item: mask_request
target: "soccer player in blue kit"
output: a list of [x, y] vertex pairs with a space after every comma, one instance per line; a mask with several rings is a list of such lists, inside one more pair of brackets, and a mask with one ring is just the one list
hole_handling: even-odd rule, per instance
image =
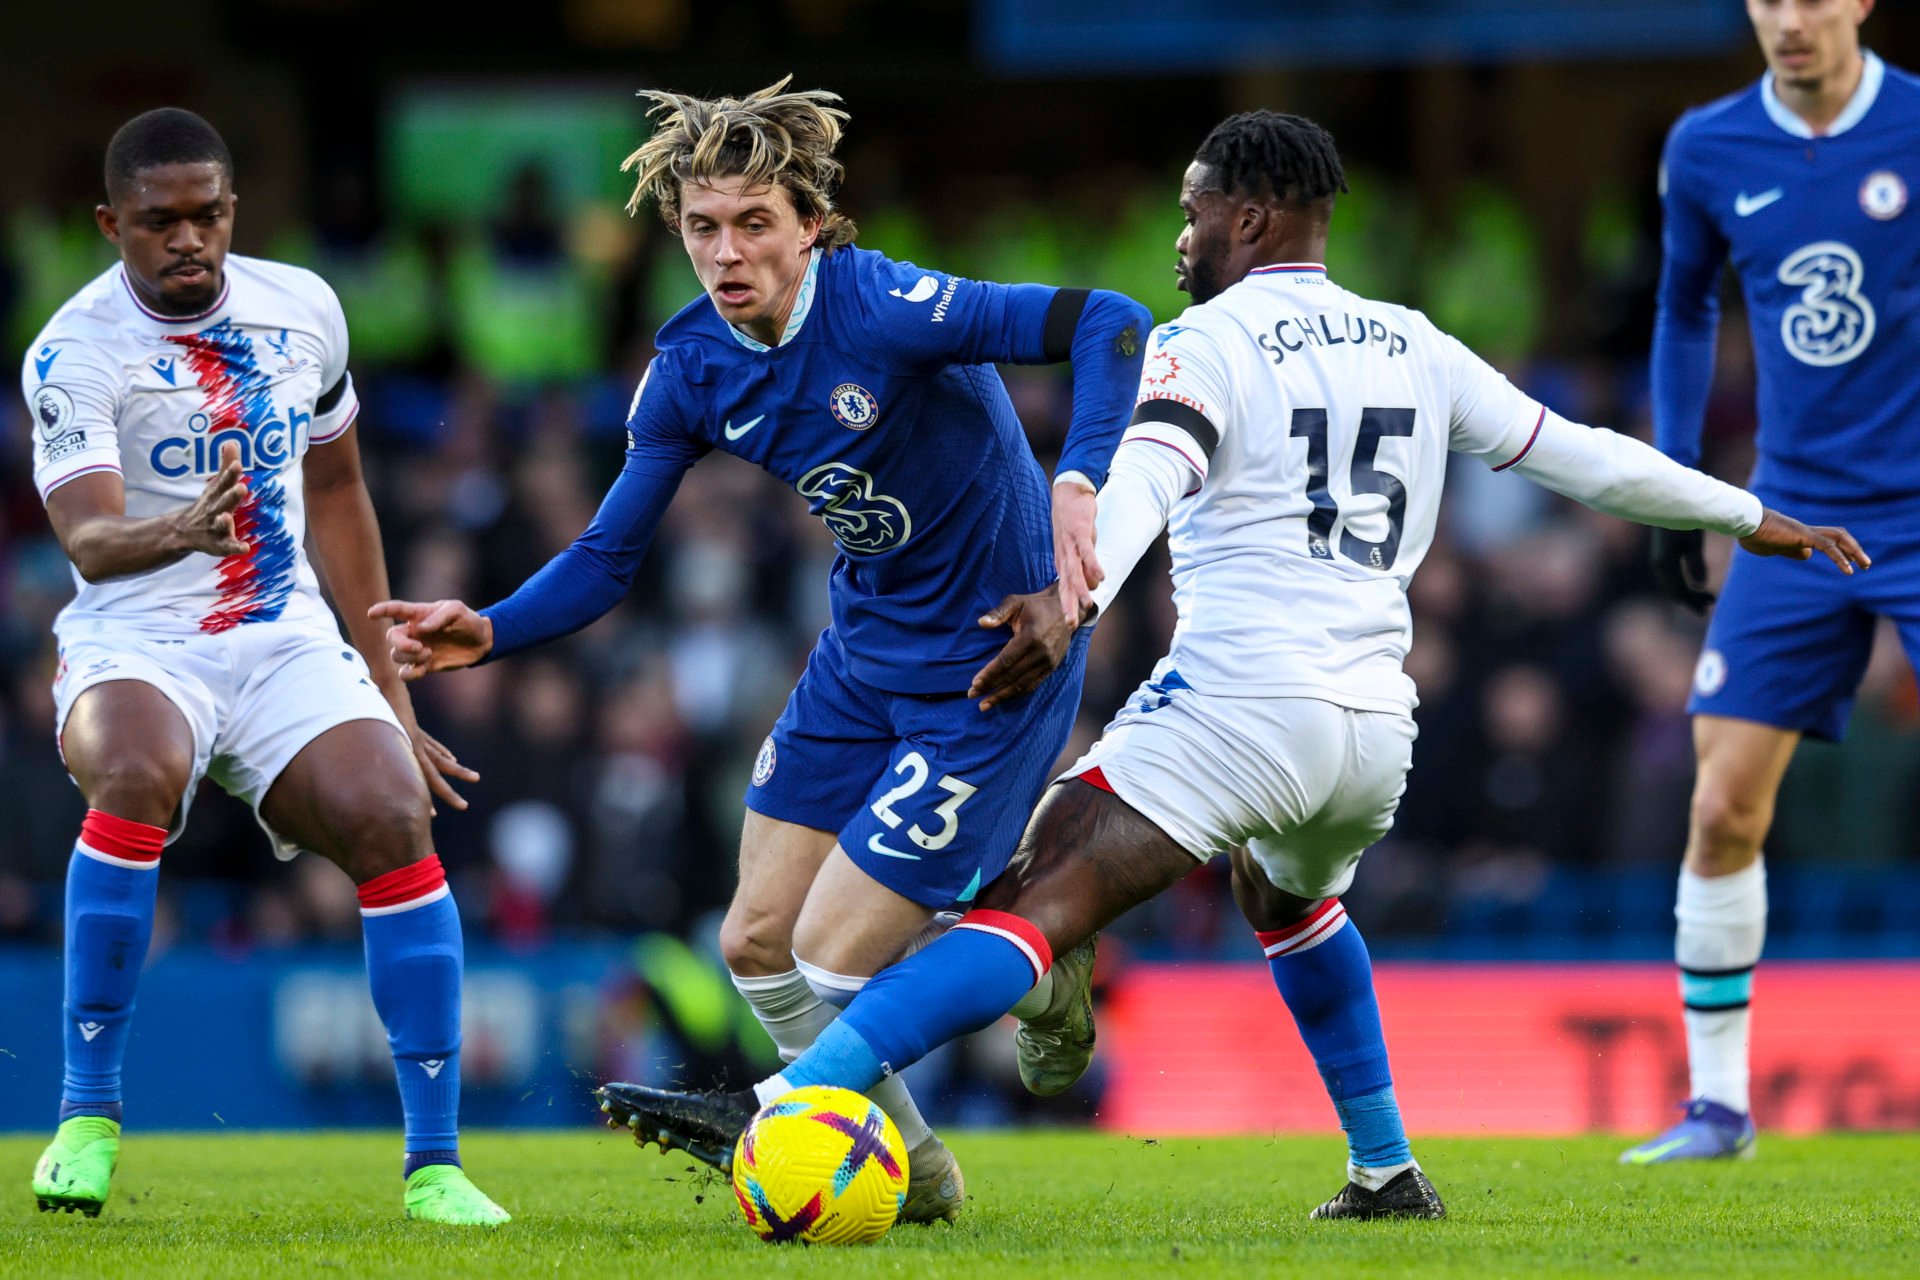
[[[1077, 715], [1087, 631], [1066, 639], [1101, 578], [1093, 553], [1094, 496], [1126, 426], [1151, 316], [1115, 292], [978, 282], [901, 263], [853, 246], [854, 226], [831, 203], [841, 168], [833, 156], [846, 115], [825, 91], [787, 92], [785, 81], [741, 99], [704, 100], [653, 92], [656, 131], [626, 164], [638, 174], [632, 209], [651, 199], [685, 244], [706, 293], [667, 322], [629, 413], [627, 463], [586, 533], [507, 599], [478, 613], [458, 601], [382, 603], [395, 658], [407, 678], [505, 656], [584, 627], [619, 602], [685, 469], [715, 447], [759, 464], [798, 490], [837, 538], [829, 625], [754, 766], [741, 842], [739, 884], [720, 938], [734, 980], [788, 1061], [803, 1051], [875, 972], [895, 960], [940, 910], [967, 902], [1005, 867]], [[1075, 370], [1072, 420], [1051, 495], [993, 364], [1069, 361]], [[912, 1181], [902, 1220], [955, 1218], [965, 1195], [958, 1167], [896, 1079], [873, 1091], [909, 1146]], [[1021, 638], [1050, 634], [1071, 651], [1057, 672], [1032, 693], [981, 708], [967, 691], [1011, 629]]]
[[[1683, 116], [1671, 132], [1663, 164], [1664, 252], [1652, 365], [1656, 444], [1679, 462], [1696, 463], [1717, 327], [1716, 282], [1729, 260], [1737, 271], [1749, 316], [1758, 377], [1758, 462], [1749, 486], [1770, 505], [1788, 505], [1809, 522], [1847, 524], [1874, 556], [1873, 572], [1852, 576], [1800, 573], [1736, 549], [1696, 670], [1692, 700], [1697, 775], [1676, 908], [1676, 947], [1693, 1093], [1679, 1124], [1623, 1154], [1626, 1164], [1753, 1155], [1755, 1132], [1749, 1101], [1749, 1004], [1768, 913], [1762, 849], [1779, 785], [1801, 736], [1832, 740], [1842, 735], [1880, 616], [1895, 620], [1910, 658], [1920, 662], [1920, 214], [1908, 206], [1920, 176], [1920, 81], [1861, 49], [1859, 31], [1873, 0], [1748, 0], [1747, 10], [1769, 69], [1755, 86]], [[1710, 605], [1699, 533], [1655, 531], [1654, 560], [1664, 590], [1699, 611]]]

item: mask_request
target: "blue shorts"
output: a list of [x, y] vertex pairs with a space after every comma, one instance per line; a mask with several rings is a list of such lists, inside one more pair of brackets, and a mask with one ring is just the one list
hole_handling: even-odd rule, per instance
[[783, 713], [761, 749], [745, 799], [746, 807], [767, 817], [838, 834], [840, 845], [859, 868], [894, 892], [935, 910], [968, 902], [1005, 868], [1066, 744], [1077, 716], [1090, 628], [1076, 634], [1067, 658], [1038, 689], [983, 713], [969, 697], [889, 693], [853, 677], [839, 641], [830, 631], [823, 633]]
[[1804, 522], [1848, 527], [1874, 564], [1849, 578], [1820, 553], [1807, 562], [1756, 556], [1736, 547], [1726, 582], [1712, 616], [1688, 707], [1689, 712], [1743, 719], [1834, 741], [1842, 736], [1871, 651], [1877, 616], [1894, 620], [1910, 660], [1920, 666], [1920, 502], [1909, 513], [1820, 510], [1802, 501], [1769, 502]]

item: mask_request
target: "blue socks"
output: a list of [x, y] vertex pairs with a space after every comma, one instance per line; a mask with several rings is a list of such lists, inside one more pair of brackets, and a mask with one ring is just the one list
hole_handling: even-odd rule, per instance
[[845, 1010], [790, 1066], [757, 1089], [764, 1098], [809, 1085], [834, 1085], [863, 1092], [952, 1038], [986, 1027], [1005, 1015], [1052, 965], [1052, 953], [1043, 935], [1025, 920], [1005, 913], [976, 909], [927, 947], [872, 978]]
[[404, 1117], [406, 1176], [429, 1164], [458, 1164], [457, 1114], [459, 1101], [463, 948], [459, 917], [436, 854], [369, 881], [359, 887], [369, 981], [375, 1006], [389, 1034]]
[[64, 1072], [60, 1121], [82, 1114], [122, 1119], [121, 1071], [134, 1008], [135, 994], [152, 935], [160, 858], [166, 830], [90, 809], [69, 866], [65, 912], [65, 965]]
[[1413, 1160], [1394, 1094], [1367, 948], [1337, 899], [1327, 899], [1303, 921], [1282, 930], [1257, 933], [1277, 985], [1316, 1064], [1348, 1138], [1351, 1164], [1363, 1169], [1405, 1165]]

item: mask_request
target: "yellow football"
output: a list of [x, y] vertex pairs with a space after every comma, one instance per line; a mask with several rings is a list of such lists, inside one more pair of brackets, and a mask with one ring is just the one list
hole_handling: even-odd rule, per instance
[[791, 1091], [762, 1108], [745, 1128], [736, 1146], [732, 1167], [732, 1184], [747, 1225], [765, 1241], [845, 1244], [877, 1242], [894, 1224], [906, 1196], [909, 1174], [907, 1150], [893, 1121], [865, 1095], [837, 1087], [811, 1086]]

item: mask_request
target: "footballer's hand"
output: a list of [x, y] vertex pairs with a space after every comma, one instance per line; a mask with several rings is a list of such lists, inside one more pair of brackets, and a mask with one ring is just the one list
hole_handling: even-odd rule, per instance
[[240, 463], [239, 443], [229, 440], [220, 447], [220, 469], [208, 479], [202, 491], [191, 504], [173, 518], [173, 526], [180, 545], [186, 550], [223, 557], [246, 554], [250, 545], [237, 536], [235, 513], [250, 493]]
[[978, 621], [981, 627], [991, 629], [1009, 626], [1014, 634], [997, 656], [974, 677], [967, 696], [977, 698], [982, 711], [1033, 690], [1057, 668], [1066, 655], [1081, 619], [1092, 616], [1091, 602], [1073, 621], [1062, 616], [1058, 608], [1059, 590], [1051, 587], [1029, 594], [1010, 595]]
[[1709, 588], [1704, 552], [1704, 533], [1700, 530], [1674, 530], [1655, 527], [1652, 532], [1651, 565], [1656, 584], [1663, 595], [1697, 613], [1704, 614], [1717, 598]]
[[[458, 811], [468, 809], [468, 803], [454, 788], [450, 779], [476, 783], [481, 775], [461, 764], [452, 751], [419, 726], [408, 692], [403, 685], [395, 685], [387, 693], [388, 699], [407, 736], [417, 764], [432, 796]], [[430, 800], [430, 813], [437, 817], [437, 809]]]
[[1083, 484], [1070, 480], [1054, 484], [1052, 491], [1052, 523], [1055, 563], [1058, 576], [1058, 600], [1061, 619], [1072, 630], [1094, 605], [1091, 592], [1105, 579], [1095, 553], [1096, 493]]
[[1779, 556], [1808, 561], [1816, 550], [1826, 555], [1843, 573], [1851, 575], [1856, 568], [1870, 568], [1871, 560], [1850, 533], [1844, 528], [1806, 525], [1778, 511], [1766, 509], [1760, 526], [1753, 533], [1739, 539], [1740, 545], [1751, 553], [1764, 556]]
[[480, 780], [478, 772], [462, 764], [451, 750], [415, 724], [410, 737], [416, 759], [432, 794], [458, 811], [465, 811], [470, 805], [454, 788], [452, 780], [472, 783]]
[[376, 604], [368, 610], [368, 617], [392, 619], [387, 635], [391, 656], [403, 681], [412, 681], [434, 672], [458, 669], [476, 664], [490, 652], [493, 642], [492, 622], [459, 600], [417, 602], [390, 600]]

